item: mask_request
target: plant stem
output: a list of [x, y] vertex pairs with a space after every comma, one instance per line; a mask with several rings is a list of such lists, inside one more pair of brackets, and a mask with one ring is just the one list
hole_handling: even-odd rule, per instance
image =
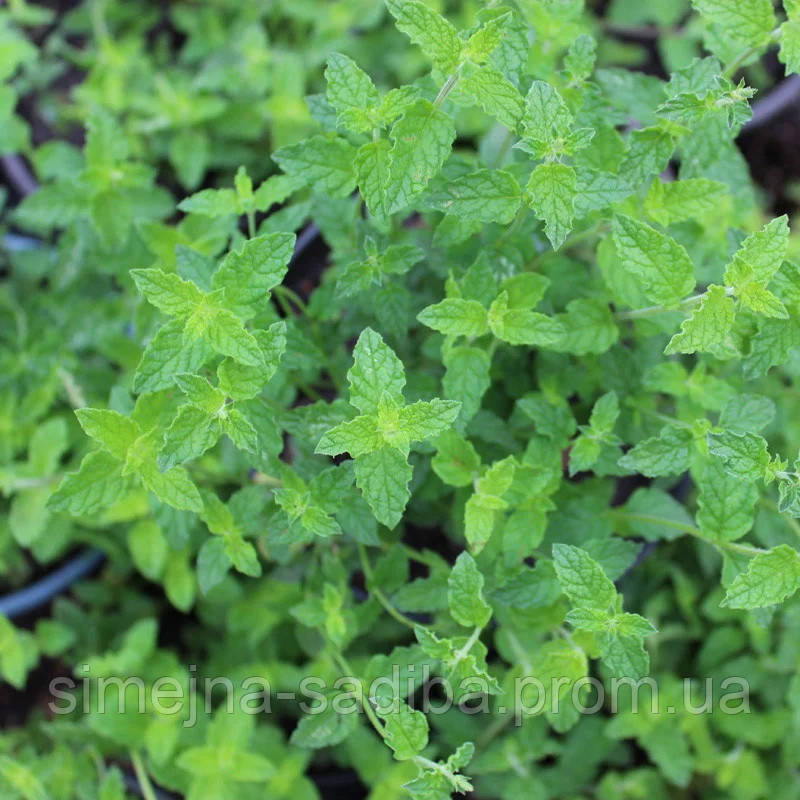
[[462, 65], [459, 65], [455, 72], [449, 76], [441, 88], [433, 103], [435, 107], [439, 107], [444, 101], [449, 93], [454, 87], [458, 81]]
[[140, 787], [142, 796], [147, 800], [158, 800], [157, 796], [145, 768], [140, 755], [136, 749], [130, 751], [130, 757], [134, 771]]
[[730, 79], [742, 65], [751, 57], [777, 40], [780, 36], [781, 30], [777, 28], [771, 32], [767, 42], [748, 48], [738, 55], [724, 71], [723, 76]]
[[[685, 299], [675, 308], [669, 308], [663, 305], [658, 305], [627, 311], [616, 312], [615, 317], [620, 320], [629, 320], [643, 318], [657, 315], [669, 311], [677, 311], [685, 308], [689, 308], [699, 302], [705, 297], [705, 292]], [[734, 290], [726, 288], [726, 294], [732, 295]]]
[[366, 579], [368, 589], [370, 593], [379, 603], [396, 621], [413, 629], [421, 624], [411, 619], [394, 607], [385, 595], [374, 583], [374, 575], [365, 547], [361, 542], [357, 544], [360, 562]]
[[255, 225], [255, 212], [252, 210], [248, 210], [246, 214], [247, 220], [248, 230], [248, 234], [251, 239], [255, 237], [256, 230]]
[[343, 674], [350, 677], [357, 678], [362, 687], [358, 698], [361, 706], [373, 727], [383, 740], [387, 739], [384, 728], [370, 704], [369, 698], [365, 697], [363, 682], [360, 677], [355, 675], [354, 671], [342, 653], [334, 649], [331, 653], [332, 658]]
[[767, 551], [762, 548], [731, 542], [716, 541], [705, 536], [700, 529], [692, 525], [665, 518], [654, 516], [623, 511], [615, 509], [609, 509], [604, 513], [617, 519], [635, 521], [651, 524], [655, 524], [677, 530], [699, 539], [720, 549], [724, 549], [752, 556], [758, 555]]

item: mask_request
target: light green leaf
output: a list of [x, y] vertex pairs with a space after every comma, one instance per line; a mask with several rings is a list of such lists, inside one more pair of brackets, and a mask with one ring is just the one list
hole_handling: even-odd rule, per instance
[[205, 320], [205, 325], [202, 331], [202, 336], [214, 350], [222, 355], [231, 357], [245, 365], [258, 366], [263, 364], [263, 357], [257, 341], [251, 333], [245, 329], [244, 324], [240, 318], [226, 309], [216, 309], [212, 315]]
[[461, 406], [458, 423], [462, 426], [474, 417], [480, 408], [482, 399], [491, 382], [489, 373], [491, 364], [489, 354], [484, 350], [474, 347], [458, 346], [450, 349], [443, 354], [443, 362], [446, 369], [442, 382], [445, 398], [460, 400]]
[[366, 143], [359, 148], [356, 154], [354, 164], [359, 190], [365, 202], [370, 213], [379, 218], [384, 218], [390, 213], [388, 192], [391, 184], [391, 144], [385, 139], [378, 140]]
[[447, 74], [453, 72], [461, 60], [462, 42], [452, 24], [424, 3], [417, 0], [386, 0], [387, 8], [396, 21], [396, 27], [410, 38], [412, 42], [420, 47], [436, 68]]
[[183, 330], [184, 326], [182, 320], [174, 319], [162, 326], [147, 346], [137, 367], [134, 379], [134, 390], [140, 394], [173, 387], [175, 374], [198, 372], [213, 355], [213, 351], [207, 342], [200, 338], [193, 339], [184, 335]]
[[509, 224], [514, 217], [520, 206], [522, 194], [516, 179], [510, 173], [500, 170], [483, 169], [448, 181], [427, 195], [426, 200], [431, 206], [445, 213], [486, 223]]
[[722, 286], [710, 285], [703, 296], [698, 307], [693, 311], [691, 316], [682, 323], [680, 333], [674, 334], [665, 350], [665, 354], [682, 353], [707, 352], [724, 342], [733, 327], [735, 312], [734, 302]]
[[159, 469], [167, 470], [186, 461], [198, 458], [218, 441], [220, 433], [219, 426], [209, 413], [193, 405], [188, 404], [181, 407], [170, 426], [165, 432], [163, 444], [158, 459]]
[[410, 495], [408, 485], [412, 476], [412, 468], [403, 452], [388, 446], [361, 456], [355, 460], [355, 474], [356, 484], [361, 490], [376, 519], [389, 528], [394, 528], [401, 519]]
[[462, 70], [462, 74], [457, 87], [457, 97], [467, 96], [486, 113], [511, 130], [516, 129], [524, 111], [524, 99], [514, 84], [509, 81], [502, 72], [490, 64], [477, 67], [467, 63]]
[[351, 193], [355, 187], [356, 179], [354, 170], [355, 148], [342, 138], [319, 135], [298, 143], [286, 146], [272, 154], [272, 158], [287, 174], [301, 179], [308, 185], [328, 193], [335, 197], [342, 197]]
[[728, 190], [725, 184], [704, 178], [692, 178], [664, 183], [657, 177], [651, 184], [645, 199], [644, 207], [648, 215], [659, 224], [666, 226], [685, 220], [703, 216], [718, 209], [720, 203]]
[[403, 433], [407, 435], [410, 441], [419, 441], [431, 439], [450, 427], [457, 417], [461, 406], [460, 401], [434, 399], [429, 401], [418, 401], [399, 410], [398, 424]]
[[786, 66], [786, 72], [800, 74], [800, 18], [790, 18], [781, 25], [779, 59]]
[[328, 455], [336, 455], [347, 452], [354, 458], [374, 451], [384, 446], [385, 442], [378, 429], [377, 419], [374, 415], [358, 416], [353, 420], [344, 422], [327, 431], [321, 438], [316, 447], [315, 452]]
[[212, 280], [213, 289], [224, 289], [224, 305], [235, 314], [245, 320], [267, 309], [269, 301], [269, 291], [281, 282], [286, 273], [288, 264], [294, 249], [295, 235], [291, 233], [272, 233], [245, 241], [240, 249], [231, 251], [214, 274]]
[[571, 230], [574, 217], [573, 203], [577, 190], [577, 177], [574, 168], [558, 163], [538, 165], [531, 175], [525, 190], [525, 201], [532, 209], [537, 217], [545, 222], [545, 232], [554, 250], [558, 250]]
[[564, 333], [564, 327], [559, 320], [541, 313], [524, 309], [508, 308], [508, 292], [502, 291], [492, 304], [488, 313], [488, 323], [492, 332], [497, 338], [514, 345], [527, 345], [545, 347], [559, 342]]
[[387, 193], [389, 210], [393, 212], [408, 207], [416, 197], [424, 191], [430, 181], [439, 171], [450, 152], [456, 133], [452, 118], [426, 100], [420, 99], [406, 109], [403, 115], [392, 127], [391, 180]]
[[680, 474], [688, 468], [692, 436], [691, 432], [683, 428], [665, 426], [658, 436], [642, 440], [619, 459], [619, 466], [650, 477]]
[[129, 486], [129, 481], [122, 476], [120, 462], [105, 451], [95, 451], [85, 456], [78, 470], [65, 475], [59, 486], [49, 499], [48, 507], [55, 511], [65, 511], [77, 516], [92, 514], [101, 509], [112, 505], [122, 498]]
[[354, 362], [347, 374], [350, 392], [350, 403], [363, 414], [376, 413], [382, 396], [387, 395], [402, 404], [402, 391], [405, 384], [405, 372], [402, 363], [391, 348], [385, 343], [380, 335], [370, 328], [366, 328], [360, 335], [353, 351]]
[[716, 459], [707, 464], [699, 484], [697, 523], [704, 534], [710, 538], [720, 541], [734, 541], [745, 535], [752, 528], [755, 514], [755, 506], [759, 498], [758, 490], [752, 482], [743, 481], [727, 472], [720, 461]]
[[708, 433], [708, 446], [711, 453], [721, 460], [723, 466], [729, 474], [741, 480], [753, 481], [763, 477], [770, 460], [767, 444], [763, 437], [753, 433], [739, 433], [731, 431]]
[[367, 112], [378, 104], [379, 98], [378, 92], [370, 77], [350, 58], [339, 53], [333, 53], [328, 58], [327, 66], [324, 73], [327, 84], [327, 101], [338, 111], [338, 123], [355, 132], [364, 132], [371, 129], [372, 123]]
[[772, 3], [768, 0], [691, 0], [695, 9], [737, 49], [744, 50], [766, 44], [769, 40], [771, 31], [775, 28], [775, 18]]
[[787, 545], [782, 544], [767, 552], [759, 554], [749, 562], [747, 568], [736, 577], [727, 588], [726, 596], [721, 605], [738, 609], [762, 608], [780, 603], [795, 593], [800, 586], [800, 556], [797, 551]]
[[614, 610], [617, 594], [614, 585], [597, 562], [583, 549], [570, 545], [558, 543], [553, 545], [553, 559], [557, 576], [563, 590], [574, 607], [596, 609], [602, 611]]
[[124, 460], [129, 448], [141, 434], [139, 427], [132, 419], [118, 412], [105, 409], [84, 408], [76, 410], [75, 414], [85, 433], [97, 442], [116, 459]]
[[153, 268], [146, 269], [136, 269], [129, 271], [138, 289], [150, 303], [166, 314], [180, 318], [186, 318], [202, 303], [204, 294], [195, 284], [184, 280], [174, 273], [169, 273]]
[[673, 239], [642, 222], [623, 215], [615, 215], [613, 222], [613, 234], [617, 252], [627, 270], [641, 279], [644, 290], [649, 300], [656, 304], [675, 306], [693, 290], [695, 285], [694, 268], [685, 248]]
[[487, 311], [478, 301], [459, 298], [446, 298], [436, 304], [428, 306], [420, 312], [417, 318], [423, 324], [446, 335], [465, 336], [472, 338], [483, 335], [488, 332]]
[[393, 751], [395, 759], [402, 761], [412, 759], [428, 745], [428, 723], [424, 714], [420, 711], [412, 709], [403, 701], [399, 701], [398, 707], [387, 711], [378, 706], [378, 712], [384, 722], [384, 737], [386, 742]]
[[446, 430], [438, 436], [434, 443], [437, 451], [431, 462], [431, 467], [445, 484], [460, 487], [470, 485], [473, 481], [480, 467], [480, 458], [472, 443], [453, 430]]
[[457, 558], [448, 578], [448, 602], [451, 614], [458, 623], [466, 627], [484, 627], [488, 622], [492, 614], [491, 608], [486, 602], [483, 595], [484, 578], [470, 553], [463, 552]]

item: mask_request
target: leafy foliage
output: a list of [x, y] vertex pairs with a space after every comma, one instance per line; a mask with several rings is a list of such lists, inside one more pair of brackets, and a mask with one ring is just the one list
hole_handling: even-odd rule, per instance
[[[104, 552], [106, 563], [35, 618], [0, 615], [0, 676], [15, 692], [36, 694], [37, 674], [62, 666], [77, 677], [117, 679], [119, 698], [168, 678], [183, 691], [171, 710], [151, 700], [106, 712], [85, 691], [63, 717], [43, 722], [40, 712], [0, 737], [0, 796], [124, 800], [135, 782], [151, 797], [150, 780], [189, 799], [325, 797], [324, 769], [351, 768], [374, 798], [560, 798], [795, 798], [798, 751], [800, 461], [796, 398], [800, 369], [800, 247], [788, 216], [766, 217], [734, 140], [750, 118], [760, 56], [773, 47], [788, 72], [800, 72], [800, 5], [794, 0], [681, 0], [644, 4], [615, 0], [602, 20], [578, 1], [446, 5], [412, 0], [329, 4], [90, 2], [61, 16], [19, 0], [0, 9], [3, 153], [27, 156], [39, 186], [3, 208], [4, 259], [0, 279], [0, 577], [15, 590], [88, 544]], [[704, 678], [718, 691], [732, 675], [748, 679], [753, 709], [747, 715], [695, 714], [681, 695], [683, 677]], [[652, 708], [602, 705], [586, 715], [591, 676], [604, 690], [653, 676], [660, 691]], [[636, 68], [646, 52], [630, 40], [657, 27], [665, 80]], [[445, 684], [455, 705], [439, 713], [420, 705], [420, 695]], [[237, 710], [196, 681], [214, 675], [230, 681]], [[309, 675], [325, 684], [308, 707], [289, 699]], [[259, 677], [270, 685], [254, 699], [244, 680]]]

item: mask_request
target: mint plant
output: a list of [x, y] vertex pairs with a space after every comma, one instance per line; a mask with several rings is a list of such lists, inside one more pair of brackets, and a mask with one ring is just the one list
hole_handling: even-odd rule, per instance
[[[111, 1], [86, 3], [60, 19], [43, 7], [16, 1], [0, 12], [4, 153], [27, 156], [39, 187], [8, 195], [0, 309], [0, 578], [12, 593], [88, 546], [103, 551], [105, 566], [18, 618], [0, 595], [0, 674], [21, 714], [0, 738], [0, 796], [12, 798], [156, 798], [158, 786], [187, 798], [329, 797], [342, 779], [354, 797], [601, 798], [795, 798], [797, 791], [800, 432], [794, 411], [800, 363], [800, 249], [791, 216], [770, 212], [736, 143], [766, 82], [763, 55], [800, 74], [800, 6], [793, 0], [703, 0], [611, 5], [602, 16], [573, 1], [440, 5], [414, 0], [318, 8], [315, 4], [174, 4], [168, 9]], [[659, 76], [638, 68], [643, 49], [614, 37], [658, 39]], [[84, 75], [68, 101], [52, 83], [68, 60]], [[45, 137], [25, 119], [29, 100], [54, 129]], [[34, 701], [44, 674], [49, 720]]]

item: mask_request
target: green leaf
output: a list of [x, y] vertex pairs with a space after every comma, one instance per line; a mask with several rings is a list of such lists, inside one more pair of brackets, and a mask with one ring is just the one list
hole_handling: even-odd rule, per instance
[[442, 184], [427, 195], [426, 200], [432, 207], [445, 213], [485, 223], [508, 224], [515, 216], [520, 206], [522, 194], [516, 179], [510, 173], [500, 170], [483, 169], [460, 177]]
[[688, 469], [692, 434], [687, 429], [665, 426], [657, 437], [652, 437], [639, 442], [618, 460], [619, 466], [650, 477], [680, 474]]
[[355, 462], [355, 472], [356, 484], [361, 490], [376, 519], [389, 528], [394, 528], [401, 519], [410, 495], [408, 486], [412, 476], [412, 468], [403, 452], [392, 447], [387, 446], [358, 457]]
[[402, 391], [405, 384], [405, 373], [403, 365], [394, 352], [383, 340], [381, 336], [370, 328], [366, 328], [360, 335], [353, 352], [354, 363], [347, 374], [350, 392], [350, 403], [363, 414], [377, 413], [381, 398], [386, 395], [402, 404]]
[[163, 473], [154, 465], [143, 465], [138, 474], [140, 475], [145, 486], [151, 491], [163, 502], [175, 508], [199, 513], [203, 509], [203, 504], [196, 486], [190, 479], [186, 470], [178, 466], [172, 468]]
[[448, 580], [448, 602], [451, 615], [461, 625], [468, 627], [485, 627], [492, 615], [491, 607], [486, 603], [483, 594], [484, 579], [472, 556], [463, 551], [456, 560]]
[[257, 341], [253, 335], [245, 329], [244, 324], [240, 318], [226, 309], [216, 309], [211, 317], [206, 319], [201, 335], [216, 352], [250, 366], [259, 366], [263, 364], [263, 357]]
[[146, 269], [135, 269], [130, 272], [138, 289], [150, 303], [166, 314], [180, 318], [187, 318], [203, 302], [203, 293], [195, 284], [184, 280], [174, 273], [169, 273], [153, 268]]
[[372, 415], [365, 415], [339, 424], [325, 433], [319, 441], [314, 452], [329, 455], [336, 455], [347, 452], [355, 458], [380, 448], [386, 443], [379, 430], [376, 417]]
[[685, 220], [703, 216], [716, 211], [727, 190], [725, 184], [704, 178], [692, 178], [664, 183], [657, 177], [651, 184], [645, 199], [644, 207], [649, 217], [661, 225], [666, 226]]
[[198, 372], [213, 355], [213, 351], [207, 342], [202, 339], [192, 339], [183, 335], [184, 326], [182, 320], [171, 320], [161, 327], [144, 351], [134, 377], [134, 390], [140, 394], [173, 387], [175, 374]]
[[708, 434], [708, 443], [709, 451], [715, 456], [720, 459], [726, 472], [740, 480], [754, 481], [764, 476], [766, 469], [770, 462], [770, 458], [766, 442], [761, 436], [751, 433], [738, 433], [731, 430]]
[[793, 18], [791, 17], [781, 25], [780, 32], [780, 48], [778, 58], [785, 65], [787, 73], [800, 74], [800, 18]]
[[344, 197], [352, 192], [356, 184], [356, 178], [354, 170], [355, 148], [342, 138], [319, 135], [298, 143], [286, 146], [272, 154], [272, 158], [288, 175], [299, 178], [306, 184], [323, 191], [335, 197]]
[[594, 69], [597, 44], [594, 38], [587, 34], [582, 34], [571, 43], [564, 59], [564, 65], [573, 85], [583, 82], [590, 76]]
[[295, 236], [290, 233], [273, 233], [245, 241], [240, 249], [231, 251], [214, 274], [212, 280], [213, 289], [224, 289], [224, 305], [235, 314], [245, 320], [265, 310], [269, 301], [269, 291], [283, 280], [294, 248]]
[[441, 479], [445, 483], [452, 486], [466, 486], [472, 484], [480, 465], [480, 459], [473, 445], [453, 430], [446, 430], [437, 437], [434, 443], [437, 451], [431, 462], [432, 469]]
[[713, 460], [706, 467], [699, 484], [697, 523], [705, 536], [720, 541], [734, 541], [745, 535], [752, 528], [755, 515], [755, 508], [759, 495], [754, 483], [744, 481], [728, 473], [720, 461]]
[[405, 703], [400, 701], [397, 706], [389, 711], [382, 709], [380, 704], [377, 709], [384, 723], [383, 733], [385, 741], [394, 752], [395, 759], [402, 761], [411, 759], [424, 750], [428, 743], [428, 723], [424, 714], [420, 711], [412, 709]]
[[121, 475], [121, 463], [107, 452], [96, 451], [86, 455], [77, 471], [66, 474], [54, 493], [50, 497], [47, 504], [52, 511], [65, 511], [77, 516], [90, 515], [103, 508], [111, 506], [123, 497], [129, 486], [129, 481]]
[[508, 308], [509, 297], [507, 292], [503, 290], [493, 302], [488, 313], [488, 324], [492, 332], [497, 338], [514, 345], [528, 345], [544, 347], [557, 343], [563, 335], [564, 327], [558, 319], [531, 310]]
[[783, 215], [766, 224], [761, 231], [754, 232], [745, 238], [728, 265], [725, 274], [725, 285], [733, 287], [737, 294], [748, 284], [754, 282], [765, 287], [778, 271], [786, 256], [789, 234], [788, 217]]
[[298, 747], [314, 749], [333, 746], [345, 741], [356, 728], [358, 724], [358, 715], [354, 713], [348, 713], [338, 714], [334, 707], [335, 697], [326, 699], [326, 706], [321, 710], [306, 715], [301, 718], [291, 736], [290, 742]]
[[795, 593], [800, 586], [800, 556], [797, 551], [787, 545], [782, 544], [765, 553], [760, 553], [751, 560], [744, 571], [737, 575], [727, 588], [726, 595], [721, 605], [737, 609], [747, 609], [762, 608], [780, 603]]
[[446, 372], [442, 380], [443, 391], [446, 398], [459, 400], [461, 404], [458, 422], [462, 426], [474, 417], [480, 408], [482, 399], [490, 384], [490, 368], [491, 364], [489, 354], [484, 350], [473, 347], [458, 346], [450, 349], [442, 356]]
[[139, 427], [131, 418], [112, 410], [89, 408], [76, 409], [75, 414], [84, 432], [99, 444], [116, 459], [124, 460], [129, 449], [142, 433]]
[[463, 95], [471, 100], [474, 105], [478, 105], [484, 112], [511, 130], [515, 130], [524, 112], [524, 99], [516, 87], [505, 76], [501, 71], [489, 64], [477, 67], [471, 64], [465, 64], [457, 88], [458, 96]]
[[610, 391], [601, 396], [595, 403], [590, 416], [590, 426], [594, 432], [601, 433], [610, 433], [613, 429], [620, 412], [618, 398], [616, 392]]
[[367, 206], [369, 212], [380, 219], [389, 215], [391, 202], [389, 194], [392, 178], [391, 168], [392, 162], [391, 144], [385, 139], [381, 139], [361, 145], [356, 154], [354, 164], [359, 190]]
[[454, 71], [461, 59], [462, 43], [456, 30], [450, 22], [419, 0], [386, 0], [386, 6], [396, 21], [396, 27], [410, 38], [412, 42], [420, 47], [436, 68], [448, 74]]
[[[426, 100], [420, 99], [406, 109], [402, 116], [393, 126], [391, 134], [392, 143], [390, 172], [391, 178], [387, 193], [389, 211], [394, 212], [408, 207], [416, 197], [424, 191], [430, 181], [439, 171], [450, 152], [456, 133], [452, 118]], [[415, 6], [423, 4], [412, 2]]]
[[525, 190], [525, 201], [531, 208], [537, 217], [545, 222], [545, 232], [554, 250], [558, 250], [571, 230], [574, 217], [573, 202], [577, 192], [577, 176], [574, 168], [558, 163], [538, 165], [531, 175]]
[[397, 422], [402, 432], [407, 436], [410, 441], [420, 441], [433, 438], [450, 427], [457, 417], [461, 406], [459, 401], [435, 399], [429, 401], [420, 401], [406, 406], [400, 410]]
[[186, 213], [192, 213], [214, 218], [228, 216], [240, 213], [236, 193], [233, 189], [204, 189], [182, 200], [177, 207]]
[[553, 559], [558, 579], [564, 592], [574, 607], [607, 611], [615, 606], [617, 594], [614, 585], [597, 562], [584, 550], [575, 546], [557, 543], [553, 545]]
[[633, 218], [616, 214], [613, 221], [613, 236], [617, 251], [624, 267], [640, 279], [647, 297], [652, 303], [676, 307], [695, 287], [694, 268], [684, 247], [670, 237]]
[[487, 311], [478, 301], [459, 298], [446, 298], [436, 304], [428, 306], [419, 313], [417, 319], [423, 324], [446, 335], [465, 336], [472, 338], [483, 335], [488, 332]]
[[379, 103], [378, 93], [370, 77], [349, 58], [339, 53], [333, 53], [328, 58], [325, 74], [328, 101], [338, 112], [337, 119], [339, 124], [355, 132], [369, 131], [372, 126], [368, 111]]
[[181, 407], [172, 423], [165, 433], [163, 443], [158, 460], [159, 468], [165, 470], [199, 457], [216, 443], [220, 435], [219, 426], [209, 413], [195, 406], [187, 404]]
[[561, 154], [564, 141], [568, 135], [573, 118], [565, 103], [556, 89], [546, 82], [537, 80], [532, 83], [525, 100], [525, 110], [521, 122], [523, 129], [523, 139], [534, 158], [553, 158]]
[[699, 304], [690, 317], [682, 323], [680, 333], [674, 334], [665, 350], [665, 354], [682, 353], [693, 353], [699, 351], [713, 351], [714, 347], [723, 343], [733, 328], [735, 313], [734, 301], [722, 286], [710, 285]]
[[769, 40], [771, 32], [775, 27], [775, 18], [771, 0], [692, 0], [693, 5], [721, 35], [731, 42], [733, 46], [740, 50], [744, 50], [766, 44]]

